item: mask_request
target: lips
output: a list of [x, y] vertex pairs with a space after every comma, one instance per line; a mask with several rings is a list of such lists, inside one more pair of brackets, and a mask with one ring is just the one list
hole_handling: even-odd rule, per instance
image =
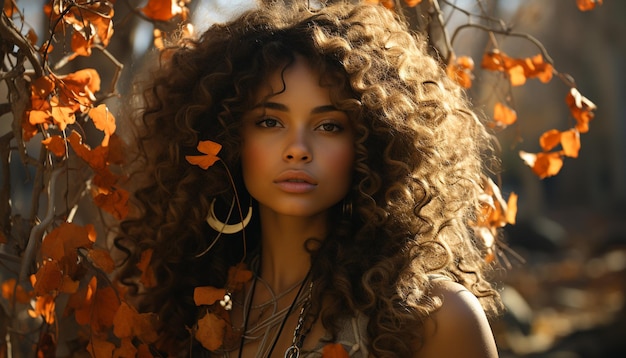
[[297, 170], [289, 170], [282, 173], [277, 177], [275, 178], [274, 183], [282, 190], [289, 193], [305, 193], [314, 190], [317, 185], [317, 181], [305, 172]]

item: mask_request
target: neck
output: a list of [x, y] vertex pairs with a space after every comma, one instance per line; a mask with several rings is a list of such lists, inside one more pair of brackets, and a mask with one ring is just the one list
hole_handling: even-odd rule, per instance
[[262, 240], [262, 251], [260, 274], [275, 292], [282, 292], [303, 279], [311, 267], [310, 256], [305, 247], [305, 242], [309, 239], [324, 240], [327, 230], [327, 215], [323, 214], [313, 217], [301, 217], [277, 215], [273, 212], [261, 208], [260, 212]]

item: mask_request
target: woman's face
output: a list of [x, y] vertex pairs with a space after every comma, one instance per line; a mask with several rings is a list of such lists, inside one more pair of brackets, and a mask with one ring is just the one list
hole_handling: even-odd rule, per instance
[[302, 57], [296, 57], [296, 61], [281, 73], [282, 67], [276, 70], [256, 94], [256, 105], [243, 116], [241, 158], [244, 182], [248, 191], [258, 202], [261, 211], [267, 210], [279, 215], [311, 217], [325, 212], [345, 197], [351, 185], [351, 176], [355, 154], [353, 129], [348, 114], [335, 108], [331, 103], [329, 90], [319, 86], [320, 74], [313, 70]]

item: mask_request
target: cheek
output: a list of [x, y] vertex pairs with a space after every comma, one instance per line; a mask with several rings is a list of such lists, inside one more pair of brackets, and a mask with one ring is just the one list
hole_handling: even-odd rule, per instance
[[344, 182], [344, 184], [349, 185], [351, 181], [352, 172], [354, 164], [355, 156], [355, 152], [353, 147], [351, 144], [338, 149], [330, 151], [327, 157], [328, 169], [332, 172], [337, 176], [337, 180]]
[[270, 154], [267, 149], [267, 146], [255, 141], [247, 141], [242, 144], [241, 153], [241, 157], [242, 173], [245, 185], [248, 190], [254, 190], [254, 186], [262, 182], [262, 176], [270, 172], [268, 167], [269, 163], [268, 158], [270, 158]]

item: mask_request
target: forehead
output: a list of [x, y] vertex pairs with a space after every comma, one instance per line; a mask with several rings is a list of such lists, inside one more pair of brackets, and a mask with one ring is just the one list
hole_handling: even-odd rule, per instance
[[307, 60], [298, 54], [292, 62], [283, 64], [271, 70], [256, 89], [256, 102], [260, 102], [271, 98], [280, 97], [284, 97], [286, 92], [294, 93], [305, 98], [312, 93], [318, 93], [322, 91], [328, 95], [329, 89], [325, 86], [321, 86], [321, 73], [316, 69], [314, 69]]

